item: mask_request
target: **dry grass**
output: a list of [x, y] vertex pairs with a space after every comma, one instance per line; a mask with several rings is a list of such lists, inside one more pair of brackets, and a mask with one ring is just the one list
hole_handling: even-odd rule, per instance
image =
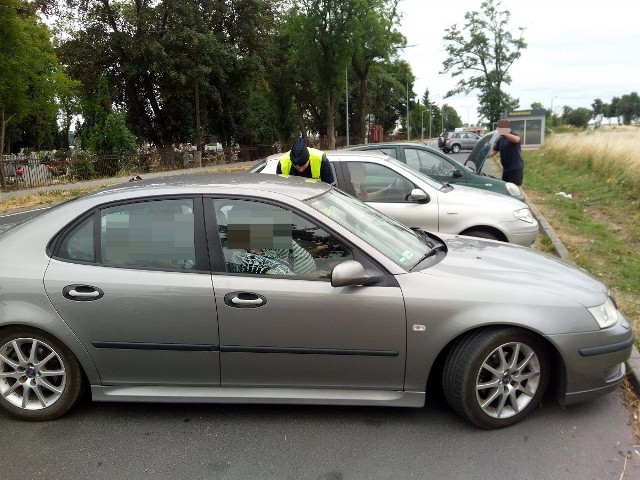
[[51, 205], [75, 198], [85, 194], [102, 188], [107, 185], [93, 187], [72, 189], [68, 190], [52, 190], [19, 197], [9, 198], [0, 202], [0, 213], [4, 213], [16, 210], [27, 209], [45, 205]]
[[545, 150], [552, 154], [565, 155], [567, 164], [577, 166], [587, 166], [594, 171], [604, 176], [606, 182], [610, 183], [623, 181], [636, 187], [640, 187], [640, 128], [619, 126], [614, 128], [603, 128], [587, 132], [554, 134], [545, 139]]
[[[0, 201], [0, 213], [5, 213], [17, 210], [33, 208], [45, 205], [51, 205], [66, 201], [103, 188], [114, 183], [109, 183], [109, 179], [105, 179], [105, 183], [102, 185], [91, 187], [80, 188], [70, 184], [68, 189], [54, 190], [54, 189], [47, 191], [19, 197], [10, 198]], [[217, 168], [214, 171], [218, 173], [229, 173], [244, 172], [249, 170], [251, 166], [242, 165], [244, 166], [233, 166]]]

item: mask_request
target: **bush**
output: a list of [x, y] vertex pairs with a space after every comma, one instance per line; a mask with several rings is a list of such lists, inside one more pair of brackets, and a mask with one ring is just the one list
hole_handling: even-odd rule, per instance
[[69, 166], [70, 170], [70, 174], [74, 179], [79, 180], [87, 180], [93, 178], [95, 174], [94, 164], [92, 156], [83, 152], [82, 152], [75, 155], [72, 159]]

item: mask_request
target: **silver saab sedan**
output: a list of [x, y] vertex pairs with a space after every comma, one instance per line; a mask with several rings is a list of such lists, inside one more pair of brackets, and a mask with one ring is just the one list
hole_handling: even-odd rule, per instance
[[634, 333], [604, 285], [581, 270], [531, 249], [497, 241], [432, 233], [406, 227], [350, 195], [321, 182], [256, 174], [180, 176], [112, 187], [59, 205], [0, 234], [0, 402], [5, 411], [25, 420], [49, 420], [66, 413], [88, 388], [95, 401], [251, 403], [284, 403], [423, 407], [428, 385], [439, 385], [454, 410], [480, 428], [500, 428], [516, 423], [535, 409], [548, 386], [563, 405], [588, 400], [614, 390], [622, 380]]
[[[464, 185], [452, 185], [440, 182], [410, 167], [404, 163], [381, 153], [340, 150], [326, 152], [335, 173], [336, 184], [340, 189], [353, 195], [391, 217], [410, 227], [417, 227], [430, 231], [466, 235], [504, 241], [530, 247], [536, 239], [539, 225], [526, 203], [509, 196]], [[280, 155], [272, 155], [250, 171], [255, 172], [275, 174]]]

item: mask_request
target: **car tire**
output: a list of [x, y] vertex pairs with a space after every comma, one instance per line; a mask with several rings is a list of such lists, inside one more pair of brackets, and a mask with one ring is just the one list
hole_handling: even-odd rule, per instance
[[486, 230], [481, 230], [478, 229], [474, 230], [470, 230], [466, 232], [463, 233], [464, 235], [469, 236], [480, 238], [493, 240], [502, 241], [502, 239], [497, 235], [496, 234]]
[[539, 404], [546, 388], [549, 376], [549, 363], [545, 345], [539, 337], [531, 332], [516, 328], [485, 328], [463, 336], [454, 345], [445, 362], [442, 381], [445, 397], [453, 409], [473, 424], [483, 429], [495, 429], [510, 426], [522, 420]]
[[453, 153], [459, 153], [461, 149], [460, 145], [456, 144], [454, 145], [453, 145], [451, 149]]
[[34, 421], [42, 421], [51, 420], [64, 414], [76, 404], [82, 393], [84, 380], [79, 362], [67, 347], [52, 337], [37, 330], [24, 327], [12, 327], [0, 331], [0, 406], [12, 415], [23, 420]]

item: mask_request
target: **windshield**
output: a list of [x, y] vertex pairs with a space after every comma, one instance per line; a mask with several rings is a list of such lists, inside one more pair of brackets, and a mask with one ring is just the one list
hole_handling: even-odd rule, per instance
[[337, 189], [333, 189], [324, 194], [306, 201], [310, 206], [335, 221], [396, 263], [407, 270], [416, 265], [424, 256], [429, 249], [423, 238], [415, 232], [355, 198]]

